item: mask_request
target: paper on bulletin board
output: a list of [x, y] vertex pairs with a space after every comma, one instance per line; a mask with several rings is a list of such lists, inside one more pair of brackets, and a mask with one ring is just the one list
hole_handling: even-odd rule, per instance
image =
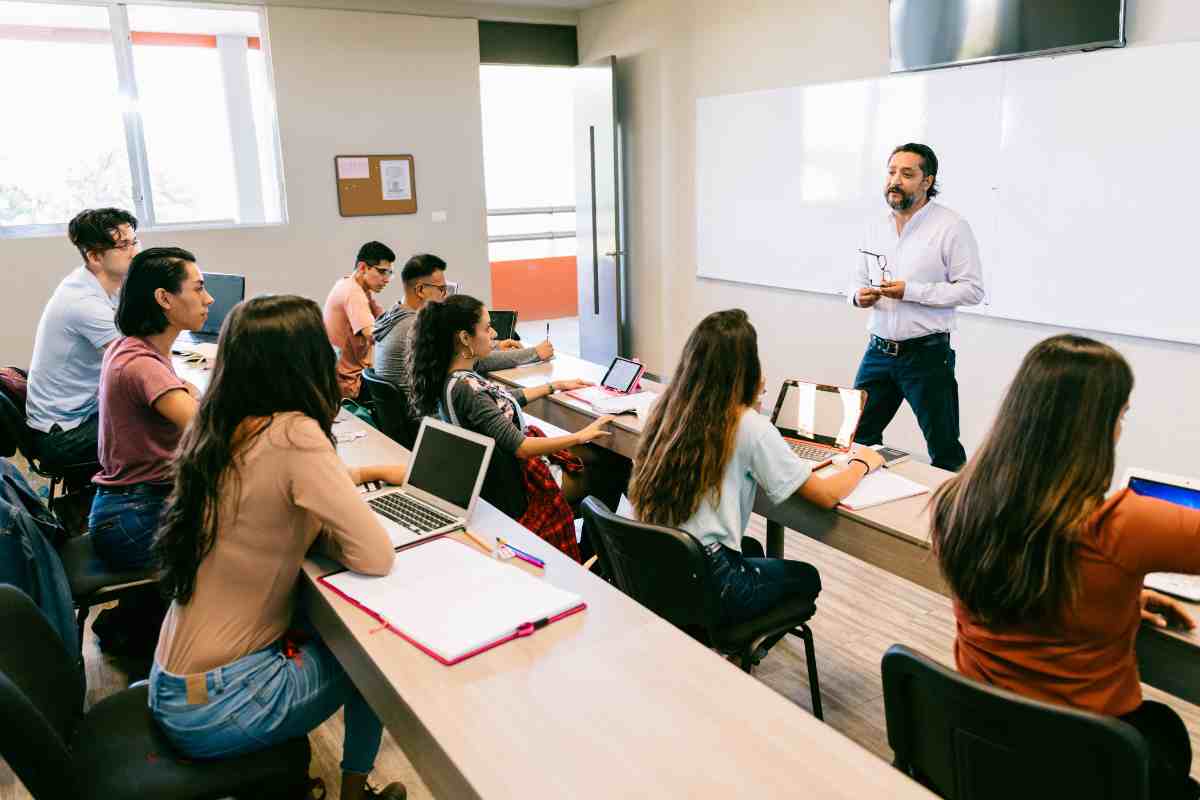
[[408, 201], [412, 199], [410, 168], [407, 160], [379, 161], [383, 201]]
[[338, 179], [344, 180], [349, 179], [368, 179], [370, 176], [369, 159], [365, 157], [337, 157], [336, 162]]

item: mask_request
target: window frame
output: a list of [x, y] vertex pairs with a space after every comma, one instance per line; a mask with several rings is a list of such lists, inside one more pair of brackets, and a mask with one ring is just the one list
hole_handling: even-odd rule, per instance
[[[117, 95], [121, 102], [121, 114], [130, 169], [133, 209], [141, 231], [205, 230], [279, 227], [288, 224], [288, 216], [273, 63], [270, 48], [265, 7], [210, 3], [174, 2], [133, 2], [133, 6], [153, 6], [255, 12], [259, 19], [259, 48], [263, 54], [268, 92], [271, 154], [258, 152], [249, 76], [227, 74], [237, 63], [247, 67], [247, 58], [226, 58], [219, 38], [218, 47], [226, 102], [230, 107], [230, 124], [234, 147], [234, 173], [240, 213], [249, 221], [212, 220], [160, 223], [156, 220], [144, 129], [140, 111], [128, 9], [130, 3], [95, 0], [31, 0], [49, 5], [84, 6], [107, 9], [118, 80]], [[263, 157], [273, 158], [279, 198], [280, 218], [276, 221], [265, 220], [266, 205], [260, 186], [260, 173], [251, 171], [248, 160], [260, 169]], [[58, 237], [67, 231], [68, 221], [58, 223], [43, 223], [0, 227], [0, 239]], [[248, 141], [254, 145], [249, 154], [240, 150], [238, 142], [244, 147]]]

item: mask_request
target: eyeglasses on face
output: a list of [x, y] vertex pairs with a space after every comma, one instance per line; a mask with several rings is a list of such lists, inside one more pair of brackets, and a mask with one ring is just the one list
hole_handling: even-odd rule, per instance
[[428, 288], [433, 290], [442, 296], [446, 295], [448, 288], [447, 284], [420, 283], [417, 288]]
[[390, 277], [394, 273], [394, 269], [382, 267], [377, 265], [372, 265], [371, 269], [373, 269], [382, 275], [386, 277]]
[[141, 244], [140, 239], [136, 238], [117, 241], [108, 249], [117, 250], [128, 250], [137, 247]]

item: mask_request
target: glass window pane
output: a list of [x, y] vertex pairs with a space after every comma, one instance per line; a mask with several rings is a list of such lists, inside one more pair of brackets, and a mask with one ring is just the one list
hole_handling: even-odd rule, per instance
[[[37, 3], [0, 3], [0, 75], [5, 75], [4, 103], [9, 112], [0, 126], [0, 227], [64, 223], [85, 207], [115, 206], [133, 210], [132, 185], [122, 115], [122, 104], [106, 7], [52, 5]], [[36, 109], [36, 113], [18, 113], [18, 109]]]
[[248, 52], [254, 120], [259, 156], [260, 180], [266, 221], [279, 221], [283, 220], [281, 189], [282, 184], [277, 156], [276, 117], [273, 88], [269, 76], [265, 55], [261, 49], [252, 49]]

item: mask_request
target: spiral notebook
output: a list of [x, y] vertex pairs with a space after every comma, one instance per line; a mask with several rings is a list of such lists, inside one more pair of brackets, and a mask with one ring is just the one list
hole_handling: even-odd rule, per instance
[[391, 573], [378, 578], [345, 571], [320, 578], [320, 582], [383, 623], [388, 628], [441, 663], [450, 666], [515, 638], [531, 635], [540, 628], [583, 610], [586, 606], [579, 595], [560, 589], [516, 567], [496, 560], [454, 539], [439, 539], [397, 553]]

